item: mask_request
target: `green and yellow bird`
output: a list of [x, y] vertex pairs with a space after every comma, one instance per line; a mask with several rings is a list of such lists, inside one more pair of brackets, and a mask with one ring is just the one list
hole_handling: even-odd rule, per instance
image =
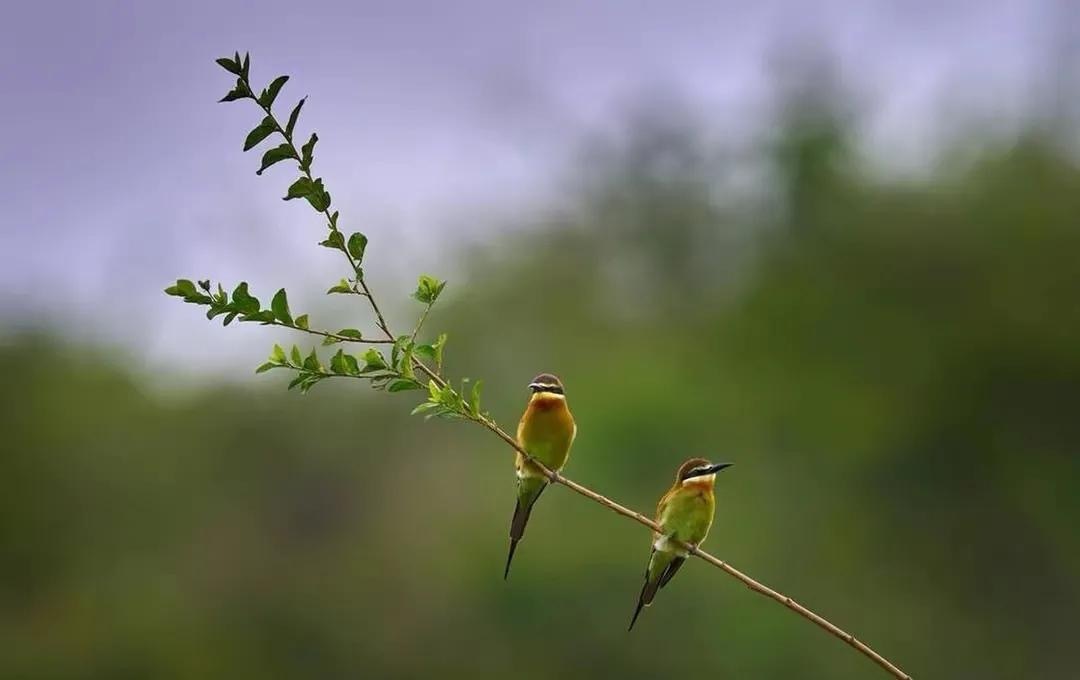
[[[567, 406], [564, 387], [559, 378], [551, 374], [544, 373], [535, 377], [529, 385], [532, 395], [517, 428], [517, 443], [533, 457], [552, 471], [560, 471], [567, 462], [577, 429], [573, 416]], [[517, 500], [510, 528], [510, 545], [504, 573], [504, 580], [508, 577], [511, 564], [518, 542], [522, 539], [532, 508], [550, 481], [541, 470], [518, 453], [515, 464], [517, 475]]]
[[662, 528], [663, 532], [654, 532], [652, 550], [645, 574], [644, 583], [628, 631], [632, 629], [643, 608], [651, 604], [657, 592], [667, 584], [687, 559], [688, 551], [670, 539], [694, 546], [701, 544], [706, 538], [712, 523], [715, 509], [714, 488], [716, 473], [733, 463], [713, 463], [701, 458], [690, 458], [679, 467], [673, 486], [664, 495], [658, 503], [656, 521]]

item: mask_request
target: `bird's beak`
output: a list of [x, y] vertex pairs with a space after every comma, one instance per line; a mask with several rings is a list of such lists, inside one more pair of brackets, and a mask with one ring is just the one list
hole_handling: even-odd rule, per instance
[[734, 463], [727, 462], [723, 463], [719, 463], [711, 465], [707, 468], [708, 472], [707, 474], [713, 474], [717, 472], [733, 465]]

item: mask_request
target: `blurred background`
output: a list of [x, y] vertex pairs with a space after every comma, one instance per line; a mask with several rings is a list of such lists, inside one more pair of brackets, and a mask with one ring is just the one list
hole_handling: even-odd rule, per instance
[[292, 176], [279, 166], [256, 178], [257, 155], [240, 153], [243, 137], [260, 117], [250, 104], [215, 104], [232, 84], [213, 58], [250, 49], [255, 83], [291, 73], [278, 107], [310, 94], [298, 131], [320, 133], [316, 165], [341, 209], [343, 229], [370, 235], [365, 270], [394, 327], [410, 326], [418, 309], [406, 296], [422, 270], [451, 281], [426, 328], [449, 331], [448, 372], [485, 380], [487, 408], [512, 429], [536, 372], [559, 372], [581, 427], [568, 475], [639, 510], [650, 511], [682, 460], [694, 454], [739, 463], [718, 480], [718, 515], [707, 548], [825, 615], [919, 678], [1074, 678], [1080, 565], [1080, 165], [1080, 12], [1072, 2], [846, 2], [571, 3], [23, 3], [9, 8], [0, 31], [0, 365], [0, 676], [13, 678], [472, 677], [586, 677], [869, 678], [886, 676], [846, 645], [703, 563], [690, 563], [627, 635], [650, 539], [643, 529], [557, 487], [537, 509], [508, 584], [501, 579], [513, 493], [510, 451], [480, 428], [408, 417], [417, 394], [385, 395], [328, 380], [307, 396], [285, 391], [286, 375], [252, 373], [273, 344], [310, 341], [247, 323], [225, 329], [160, 291], [178, 277], [247, 282], [264, 301], [281, 285], [317, 327], [374, 327], [362, 304], [322, 296], [344, 273], [307, 206], [279, 201]]

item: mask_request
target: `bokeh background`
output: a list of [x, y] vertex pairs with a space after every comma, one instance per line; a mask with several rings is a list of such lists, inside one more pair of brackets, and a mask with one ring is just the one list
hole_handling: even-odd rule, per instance
[[362, 305], [321, 295], [343, 272], [306, 207], [279, 201], [291, 177], [280, 167], [256, 178], [257, 157], [239, 150], [259, 114], [246, 104], [216, 105], [231, 83], [212, 58], [250, 49], [255, 82], [290, 73], [279, 107], [310, 94], [299, 129], [321, 133], [316, 163], [342, 212], [343, 227], [370, 235], [366, 271], [394, 326], [406, 327], [418, 310], [406, 295], [421, 270], [451, 281], [427, 328], [449, 331], [448, 371], [485, 380], [487, 406], [506, 428], [514, 425], [534, 373], [559, 372], [581, 427], [568, 474], [638, 509], [650, 510], [681, 460], [695, 454], [739, 463], [718, 480], [718, 517], [707, 546], [724, 559], [835, 620], [919, 678], [1075, 678], [1080, 562], [1080, 165], [1080, 12], [1063, 2], [848, 2], [570, 3], [24, 3], [7, 8], [0, 30], [0, 366], [0, 676], [13, 678], [576, 677], [884, 678], [844, 644], [701, 562], [689, 564], [628, 636], [626, 631], [649, 546], [646, 531], [558, 487], [546, 494], [506, 584], [501, 578], [512, 499], [511, 453], [480, 428], [408, 417], [416, 394], [382, 395], [355, 384], [322, 383], [306, 397], [286, 390], [282, 374], [252, 375], [273, 342], [311, 342], [263, 327], [222, 327], [160, 291], [178, 277], [247, 282], [264, 300], [281, 285], [318, 327], [373, 326]]

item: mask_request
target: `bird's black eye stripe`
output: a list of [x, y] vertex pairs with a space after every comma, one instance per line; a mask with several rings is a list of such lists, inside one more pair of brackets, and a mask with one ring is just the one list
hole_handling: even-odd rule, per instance
[[564, 389], [560, 386], [544, 384], [535, 384], [531, 386], [533, 392], [538, 393], [542, 392], [558, 394], [564, 394]]

